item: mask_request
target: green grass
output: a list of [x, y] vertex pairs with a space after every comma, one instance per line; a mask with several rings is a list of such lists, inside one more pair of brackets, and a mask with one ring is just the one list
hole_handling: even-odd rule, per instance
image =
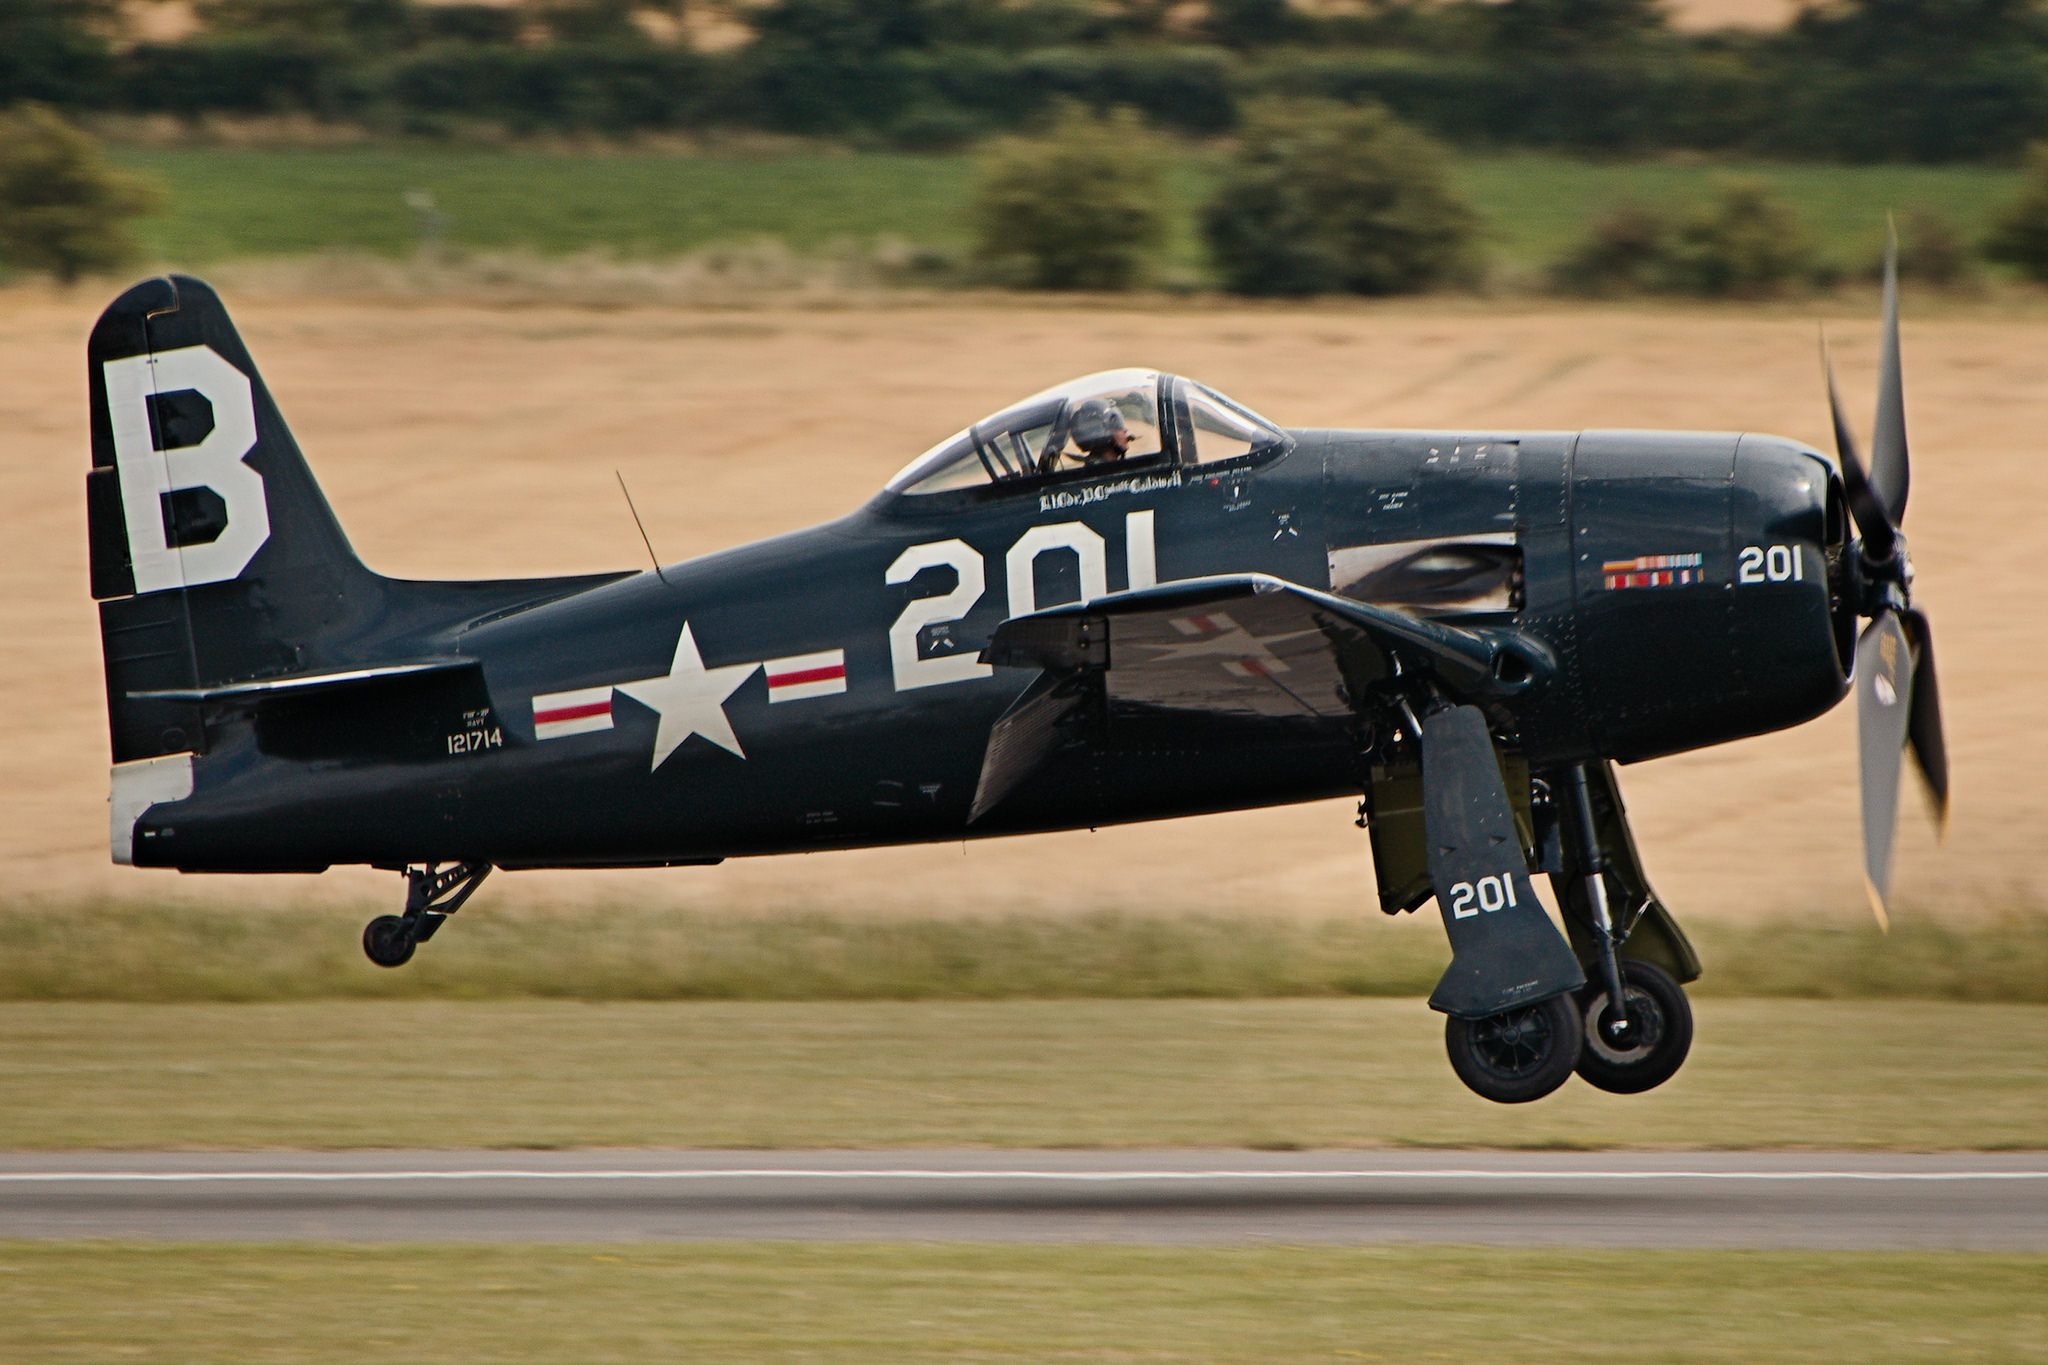
[[1649, 1095], [1616, 1098], [1574, 1081], [1540, 1104], [1500, 1108], [1468, 1094], [1447, 1069], [1441, 1020], [1418, 1001], [673, 1004], [334, 1002], [282, 1005], [0, 1005], [0, 1148], [731, 1147], [1329, 1147], [2014, 1149], [2042, 1147], [2048, 1136], [2048, 1008], [1908, 1002], [1700, 1001], [1693, 1057], [1675, 1080]]
[[1877, 262], [1882, 247], [1885, 214], [1925, 210], [1949, 222], [1971, 243], [1988, 235], [1995, 217], [2017, 190], [2020, 176], [2012, 169], [1983, 166], [1844, 166], [1690, 161], [1600, 162], [1527, 154], [1462, 160], [1454, 173], [1462, 189], [1484, 211], [1490, 235], [1504, 258], [1518, 265], [1539, 266], [1556, 259], [1578, 238], [1591, 215], [1625, 201], [1664, 206], [1686, 206], [1711, 196], [1720, 180], [1736, 178], [1764, 181], [1793, 205], [1820, 254], [1834, 264], [1854, 271]]
[[[254, 147], [123, 147], [117, 159], [164, 181], [170, 193], [165, 211], [141, 227], [149, 253], [194, 269], [237, 258], [342, 250], [402, 255], [417, 245], [417, 228], [402, 196], [409, 189], [431, 190], [449, 220], [448, 239], [461, 248], [558, 254], [598, 248], [629, 257], [667, 257], [719, 244], [771, 237], [804, 254], [885, 237], [959, 252], [967, 246], [972, 157], [816, 150], [754, 155], [624, 151], [604, 153], [422, 146]], [[1592, 213], [1625, 199], [1677, 204], [1705, 196], [1718, 177], [1737, 175], [1767, 180], [1798, 205], [1824, 255], [1847, 268], [1875, 259], [1884, 211], [1923, 208], [1938, 212], [1975, 240], [2016, 186], [2016, 172], [1998, 167], [1820, 166], [1673, 160], [1617, 164], [1520, 153], [1459, 158], [1454, 177], [1478, 208], [1504, 265], [1531, 271], [1560, 254]], [[1202, 259], [1194, 228], [1197, 207], [1215, 180], [1216, 153], [1191, 148], [1167, 174], [1174, 231], [1162, 263], [1170, 273], [1199, 279]]]
[[1582, 1362], [1599, 1351], [1662, 1361], [2039, 1361], [2048, 1350], [2047, 1258], [2014, 1255], [1322, 1248], [1168, 1248], [869, 1245], [347, 1247], [0, 1243], [0, 1311], [9, 1359], [46, 1361], [167, 1360], [410, 1362], [493, 1360], [1113, 1361], [1494, 1360]]
[[[869, 1000], [1051, 998], [1426, 997], [1449, 959], [1446, 939], [1434, 912], [1391, 919], [1370, 912], [1320, 922], [1248, 915], [1096, 912], [956, 918], [794, 910], [745, 914], [635, 906], [556, 911], [483, 905], [464, 912], [400, 971], [375, 969], [360, 954], [360, 929], [371, 910], [327, 907], [284, 912], [254, 905], [154, 907], [143, 903], [27, 903], [0, 907], [0, 1000], [245, 1001], [327, 998], [565, 998], [599, 1000]], [[1906, 915], [1888, 938], [1867, 921], [1696, 923], [1692, 931], [1708, 970], [1696, 993], [1715, 995], [2048, 1002], [2048, 914], [2035, 910], [1948, 925]]]
[[772, 236], [809, 251], [837, 240], [891, 235], [922, 242], [960, 241], [968, 164], [959, 158], [814, 152], [755, 157], [625, 152], [604, 154], [461, 148], [156, 148], [123, 150], [120, 162], [160, 178], [171, 191], [167, 211], [142, 229], [151, 252], [199, 265], [237, 257], [345, 249], [397, 254], [412, 250], [418, 239], [414, 213], [402, 199], [407, 190], [429, 190], [449, 220], [448, 240], [465, 247], [559, 253], [602, 247], [629, 256], [669, 256], [715, 243]]

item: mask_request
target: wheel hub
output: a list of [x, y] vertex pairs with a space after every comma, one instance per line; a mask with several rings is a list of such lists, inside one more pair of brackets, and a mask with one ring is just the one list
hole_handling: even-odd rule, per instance
[[1488, 1068], [1506, 1076], [1520, 1076], [1540, 1066], [1547, 1056], [1552, 1033], [1537, 1011], [1523, 1010], [1495, 1016], [1487, 1021], [1477, 1041], [1479, 1055]]
[[1626, 1014], [1611, 1009], [1604, 991], [1590, 1003], [1587, 1013], [1587, 1044], [1611, 1061], [1627, 1061], [1655, 1048], [1663, 1033], [1661, 1013], [1655, 1000], [1645, 991], [1632, 985], [1626, 991]]

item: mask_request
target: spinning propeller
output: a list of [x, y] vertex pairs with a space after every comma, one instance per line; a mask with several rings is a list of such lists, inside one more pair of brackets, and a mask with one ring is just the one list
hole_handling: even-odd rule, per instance
[[1897, 305], [1897, 235], [1889, 232], [1883, 279], [1883, 334], [1876, 419], [1867, 474], [1842, 408], [1823, 337], [1823, 358], [1836, 441], [1848, 503], [1861, 538], [1849, 547], [1851, 590], [1858, 614], [1871, 618], [1856, 646], [1853, 672], [1858, 718], [1866, 888], [1881, 929], [1890, 927], [1885, 903], [1889, 886], [1903, 752], [1909, 750], [1930, 791], [1938, 817], [1945, 825], [1948, 808], [1948, 770], [1930, 628], [1926, 616], [1911, 605], [1912, 564], [1900, 526], [1911, 485], [1903, 402]]

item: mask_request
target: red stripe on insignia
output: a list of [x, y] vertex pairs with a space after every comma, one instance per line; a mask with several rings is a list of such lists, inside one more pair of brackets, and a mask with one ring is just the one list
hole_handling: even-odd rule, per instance
[[1249, 673], [1258, 676], [1269, 676], [1267, 669], [1260, 660], [1253, 658], [1240, 659], [1240, 666]]
[[605, 700], [535, 712], [534, 719], [536, 724], [551, 723], [586, 718], [592, 716], [610, 714], [612, 702]]
[[769, 675], [767, 681], [769, 687], [789, 686], [821, 681], [843, 679], [845, 675], [845, 665], [829, 665], [820, 667]]

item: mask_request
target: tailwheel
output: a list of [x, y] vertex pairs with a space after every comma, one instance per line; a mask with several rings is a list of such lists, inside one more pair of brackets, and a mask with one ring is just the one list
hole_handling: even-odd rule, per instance
[[1479, 1019], [1447, 1018], [1446, 1046], [1453, 1069], [1464, 1084], [1484, 1098], [1503, 1104], [1527, 1103], [1552, 1093], [1568, 1079], [1580, 1057], [1585, 1036], [1577, 1000], [1567, 994]]
[[375, 916], [366, 926], [361, 940], [366, 956], [379, 967], [396, 968], [410, 962], [419, 944], [431, 939], [443, 923], [470, 897], [491, 871], [490, 863], [465, 862], [444, 866], [432, 864], [404, 869], [408, 888], [404, 914]]
[[1678, 1071], [1689, 1053], [1694, 1026], [1689, 1001], [1679, 984], [1661, 968], [1640, 959], [1622, 959], [1619, 964], [1624, 980], [1627, 1028], [1615, 1029], [1607, 987], [1595, 978], [1575, 997], [1585, 1042], [1577, 1064], [1578, 1073], [1592, 1086], [1616, 1094], [1642, 1093], [1663, 1083]]
[[405, 917], [387, 914], [371, 919], [366, 926], [362, 938], [364, 952], [373, 963], [381, 967], [396, 968], [408, 962], [414, 954], [417, 942]]

